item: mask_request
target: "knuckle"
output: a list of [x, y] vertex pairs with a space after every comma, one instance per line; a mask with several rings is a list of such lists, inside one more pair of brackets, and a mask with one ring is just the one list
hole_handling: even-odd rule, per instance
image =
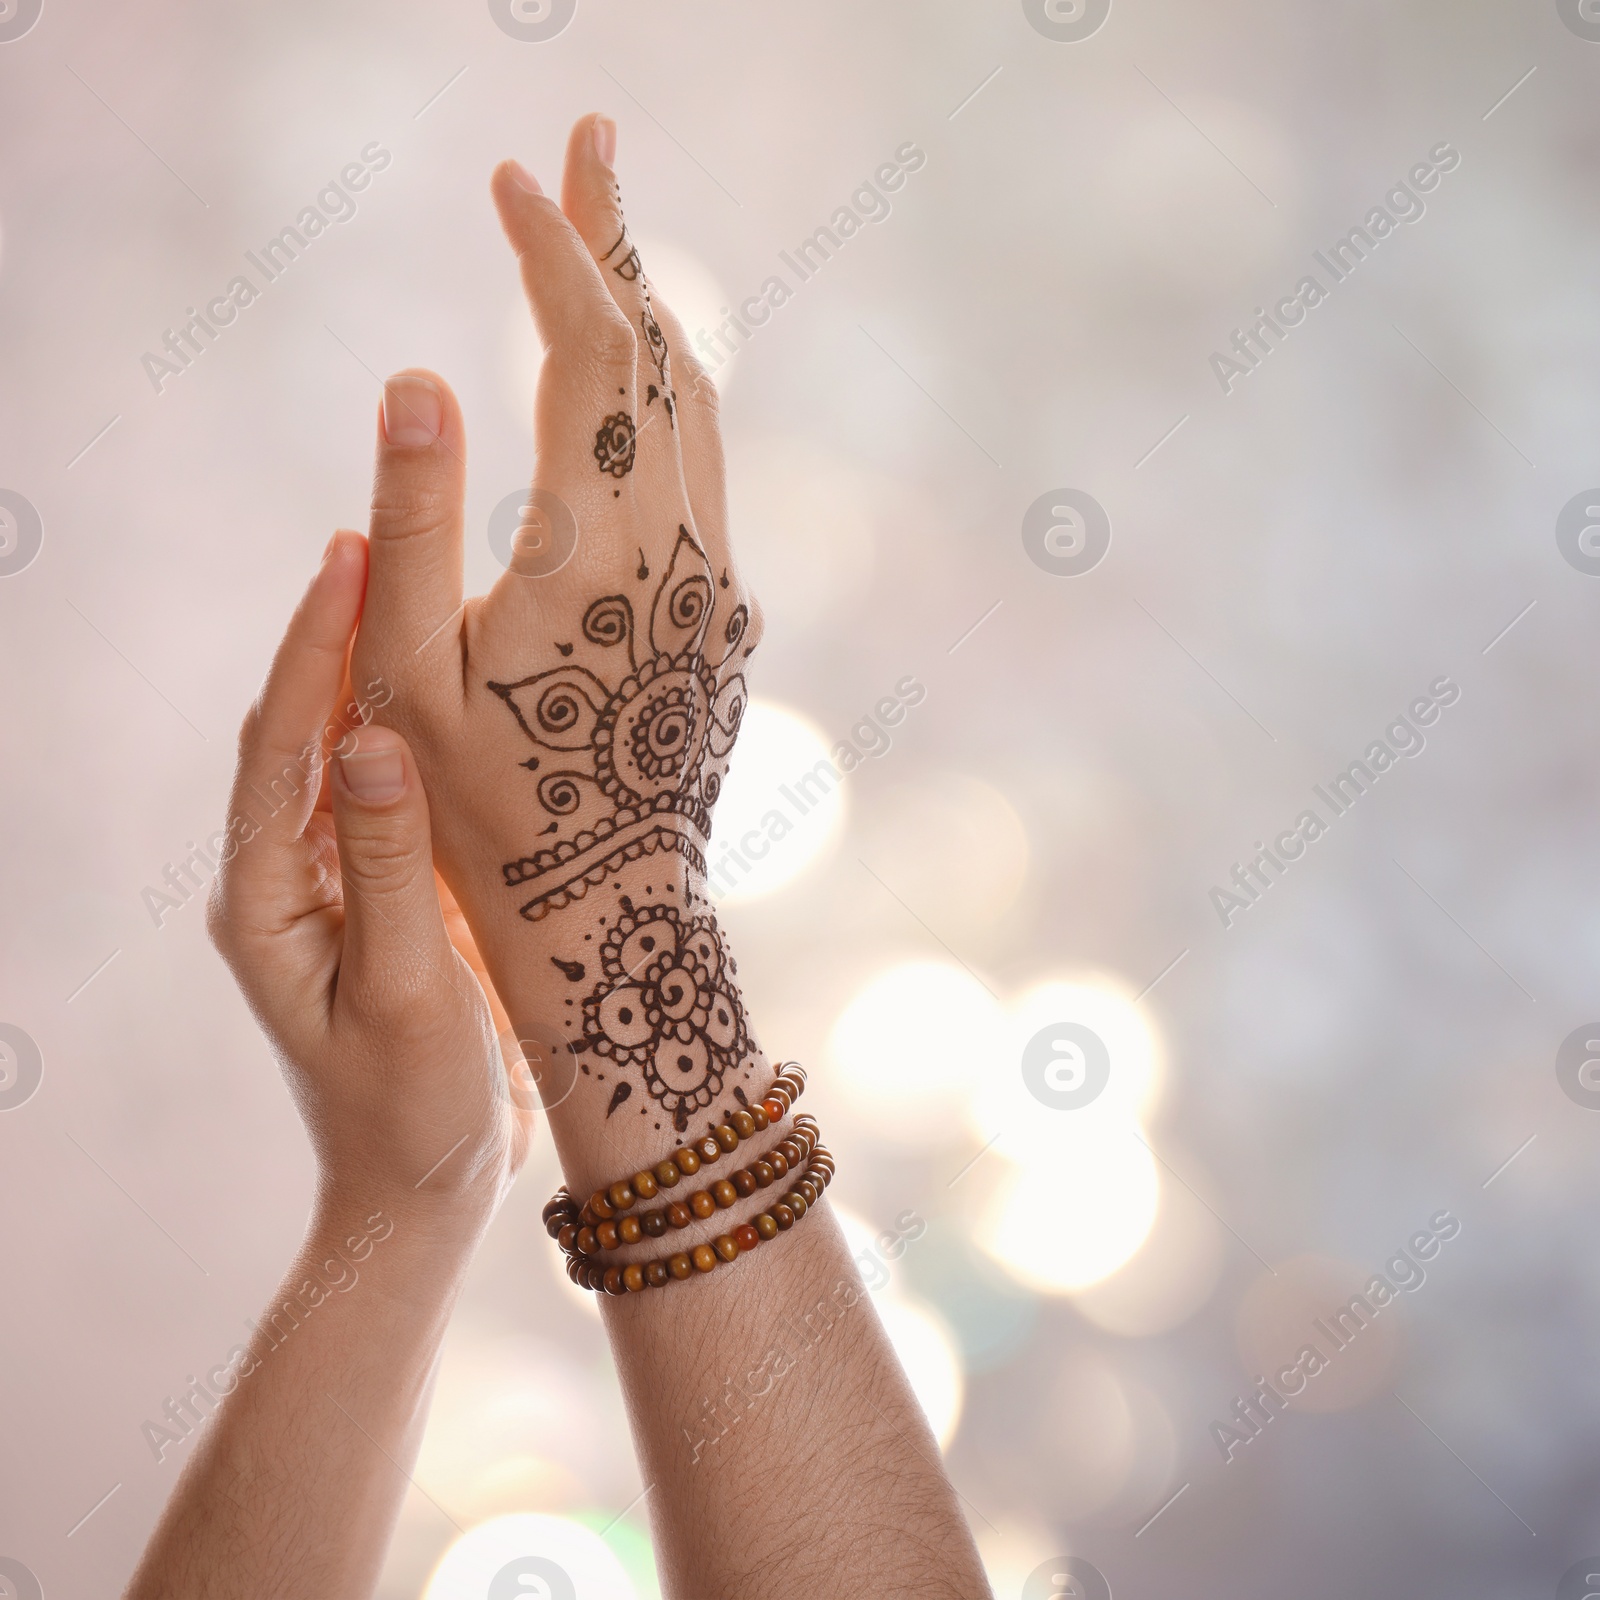
[[381, 469], [375, 479], [371, 504], [372, 534], [378, 539], [399, 540], [438, 532], [453, 520], [456, 510], [456, 497], [451, 486], [442, 474], [410, 470], [403, 472]]
[[637, 358], [637, 339], [630, 323], [620, 312], [600, 318], [590, 332], [586, 342], [593, 361], [603, 366], [632, 368]]
[[341, 870], [354, 881], [364, 893], [400, 893], [414, 883], [427, 865], [426, 853], [419, 842], [396, 829], [374, 829], [349, 841], [352, 848], [344, 853]]

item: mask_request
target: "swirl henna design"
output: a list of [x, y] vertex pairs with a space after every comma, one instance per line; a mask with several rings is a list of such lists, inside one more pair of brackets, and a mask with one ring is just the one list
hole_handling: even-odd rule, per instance
[[519, 909], [532, 922], [576, 901], [624, 864], [661, 851], [680, 856], [696, 874], [704, 875], [712, 812], [744, 712], [748, 693], [735, 657], [749, 625], [748, 606], [736, 604], [717, 627], [718, 587], [705, 552], [682, 525], [675, 548], [651, 600], [648, 629], [643, 637], [627, 594], [604, 595], [590, 603], [581, 622], [584, 656], [511, 683], [489, 682], [538, 751], [536, 798], [555, 840], [501, 868], [507, 887], [534, 891]]
[[[640, 1069], [650, 1095], [683, 1132], [693, 1111], [710, 1106], [721, 1090], [724, 1079], [749, 1054], [751, 1046], [746, 1016], [733, 979], [735, 968], [712, 916], [687, 915], [676, 906], [660, 903], [635, 907], [631, 899], [623, 896], [623, 911], [606, 933], [599, 952], [600, 979], [582, 1004], [583, 1033], [573, 1049]], [[611, 1110], [628, 1097], [614, 1096]]]
[[[695, 1113], [711, 1108], [731, 1088], [732, 1099], [746, 1108], [766, 1067], [737, 987], [737, 969], [706, 896], [669, 880], [623, 893], [620, 880], [613, 880], [606, 908], [580, 937], [583, 960], [550, 957], [570, 985], [562, 1030], [582, 1074], [612, 1085], [604, 1114], [607, 1121], [624, 1105], [632, 1105], [660, 1131], [667, 1120], [681, 1136]], [[635, 1102], [635, 1072], [648, 1093]]]

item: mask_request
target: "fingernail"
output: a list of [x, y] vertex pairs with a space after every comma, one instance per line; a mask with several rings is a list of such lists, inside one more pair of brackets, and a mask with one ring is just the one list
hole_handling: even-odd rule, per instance
[[617, 129], [616, 123], [608, 117], [598, 117], [594, 123], [593, 134], [596, 153], [600, 161], [609, 168], [614, 165], [616, 147]]
[[326, 546], [321, 559], [323, 564], [325, 564], [333, 552], [339, 537], [337, 530], [330, 538]]
[[519, 161], [511, 160], [510, 166], [513, 179], [520, 188], [527, 192], [537, 196], [543, 196], [543, 191], [537, 180]]
[[438, 440], [442, 424], [442, 397], [436, 385], [426, 379], [406, 376], [390, 378], [385, 385], [383, 401], [384, 432], [388, 444], [399, 447], [429, 447]]
[[403, 757], [397, 748], [365, 752], [357, 751], [339, 758], [343, 780], [354, 798], [369, 803], [383, 803], [395, 799], [404, 788], [405, 778]]

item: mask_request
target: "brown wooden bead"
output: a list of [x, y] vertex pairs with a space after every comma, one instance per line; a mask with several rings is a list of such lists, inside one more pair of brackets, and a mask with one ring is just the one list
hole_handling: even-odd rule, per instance
[[761, 1159], [752, 1164], [749, 1170], [757, 1187], [764, 1188], [772, 1183], [777, 1175], [769, 1160]]
[[618, 1213], [630, 1208], [635, 1202], [636, 1197], [629, 1182], [625, 1180], [619, 1180], [612, 1184], [607, 1192], [608, 1199]]
[[739, 1195], [747, 1197], [755, 1193], [758, 1186], [755, 1177], [747, 1167], [733, 1174], [731, 1180]]
[[740, 1196], [733, 1182], [725, 1178], [712, 1183], [710, 1193], [717, 1206], [724, 1209], [731, 1207]]
[[681, 1229], [688, 1226], [695, 1217], [692, 1208], [682, 1200], [671, 1202], [666, 1208], [666, 1218], [672, 1228]]
[[797, 1190], [809, 1205], [814, 1205], [818, 1196], [818, 1186], [812, 1178], [805, 1178], [797, 1186]]
[[597, 1240], [601, 1249], [609, 1251], [618, 1248], [619, 1240], [618, 1226], [615, 1222], [607, 1221], [601, 1223], [595, 1231]]
[[718, 1254], [710, 1245], [702, 1243], [696, 1246], [690, 1253], [691, 1259], [696, 1270], [702, 1273], [708, 1273], [714, 1270], [718, 1262]]
[[662, 1188], [674, 1188], [683, 1176], [674, 1159], [668, 1158], [657, 1164], [652, 1170], [658, 1185]]
[[744, 1224], [732, 1230], [733, 1236], [742, 1252], [753, 1250], [761, 1243], [761, 1236], [757, 1230], [749, 1224]]
[[556, 1236], [556, 1240], [560, 1248], [565, 1252], [569, 1252], [573, 1249], [578, 1230], [575, 1224], [569, 1222], [563, 1225]]
[[619, 1239], [622, 1244], [628, 1245], [637, 1244], [644, 1233], [638, 1215], [621, 1218], [617, 1225], [617, 1231]]
[[584, 1255], [593, 1255], [598, 1251], [599, 1247], [596, 1234], [596, 1230], [592, 1227], [584, 1227], [579, 1229], [574, 1241], [576, 1249]]
[[794, 1211], [785, 1201], [780, 1201], [769, 1208], [778, 1228], [785, 1232], [794, 1225], [796, 1218]]
[[569, 1193], [563, 1186], [545, 1205], [541, 1214], [542, 1220], [547, 1223], [553, 1217], [571, 1204], [571, 1198]]
[[667, 1263], [668, 1270], [672, 1277], [680, 1281], [689, 1277], [694, 1269], [692, 1260], [688, 1252], [677, 1252], [668, 1258]]
[[622, 1269], [614, 1266], [604, 1269], [601, 1281], [603, 1292], [609, 1295], [617, 1296], [627, 1293], [622, 1278]]
[[638, 1293], [647, 1287], [643, 1267], [638, 1264], [631, 1264], [623, 1269], [623, 1281], [625, 1289], [631, 1293]]
[[803, 1218], [809, 1208], [809, 1204], [803, 1195], [796, 1191], [792, 1191], [785, 1196], [785, 1202], [794, 1214], [797, 1221]]
[[770, 1124], [770, 1119], [763, 1104], [758, 1102], [750, 1106], [748, 1113], [757, 1132], [764, 1131]]
[[698, 1190], [689, 1197], [689, 1207], [696, 1217], [703, 1219], [712, 1215], [716, 1209], [716, 1203], [711, 1193], [706, 1190]]
[[663, 1236], [668, 1230], [668, 1220], [664, 1210], [658, 1208], [644, 1212], [639, 1219], [645, 1234], [653, 1238]]
[[598, 1222], [612, 1219], [615, 1215], [615, 1209], [611, 1204], [605, 1190], [600, 1190], [591, 1196], [586, 1208]]
[[717, 1254], [724, 1262], [733, 1262], [740, 1253], [740, 1246], [736, 1239], [730, 1234], [725, 1234], [716, 1238], [714, 1242], [714, 1247]]
[[569, 1256], [566, 1261], [566, 1269], [570, 1280], [581, 1287], [583, 1283], [584, 1269], [585, 1264], [581, 1258], [573, 1256]]
[[698, 1141], [693, 1147], [701, 1159], [702, 1164], [710, 1164], [716, 1162], [722, 1154], [722, 1147], [715, 1135], [709, 1134], [704, 1138]]
[[647, 1284], [651, 1287], [661, 1287], [670, 1281], [671, 1275], [666, 1262], [658, 1259], [645, 1264], [644, 1273]]
[[790, 1163], [782, 1153], [781, 1149], [776, 1148], [770, 1152], [764, 1160], [772, 1169], [775, 1179], [784, 1177], [790, 1169]]
[[760, 1103], [768, 1118], [769, 1125], [775, 1124], [781, 1121], [787, 1112], [787, 1106], [784, 1101], [774, 1095], [770, 1095]]
[[634, 1174], [630, 1181], [631, 1187], [636, 1197], [641, 1200], [648, 1200], [654, 1198], [659, 1190], [655, 1174], [647, 1168]]
[[777, 1222], [770, 1212], [763, 1211], [755, 1217], [752, 1224], [761, 1238], [766, 1241], [774, 1238], [780, 1230]]
[[671, 1160], [683, 1176], [693, 1176], [698, 1172], [702, 1163], [698, 1150], [691, 1146], [675, 1152]]
[[777, 1153], [784, 1157], [790, 1168], [799, 1165], [802, 1159], [802, 1151], [798, 1142], [792, 1136], [780, 1142], [776, 1148]]
[[734, 1129], [741, 1140], [750, 1139], [758, 1129], [756, 1123], [750, 1112], [746, 1110], [740, 1109], [729, 1113], [728, 1122]]
[[724, 1153], [731, 1152], [736, 1149], [740, 1141], [740, 1136], [736, 1129], [726, 1122], [717, 1126], [712, 1135]]

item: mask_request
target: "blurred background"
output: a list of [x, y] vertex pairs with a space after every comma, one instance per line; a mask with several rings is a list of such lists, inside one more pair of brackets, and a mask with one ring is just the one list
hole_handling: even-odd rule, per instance
[[[749, 1006], [768, 1052], [806, 1061], [858, 1259], [938, 1434], [998, 1594], [1015, 1598], [1066, 1555], [1094, 1564], [1118, 1600], [1286, 1594], [1545, 1597], [1600, 1544], [1599, 1118], [1587, 1044], [1600, 1012], [1598, 521], [1600, 22], [1588, 0], [1350, 0], [1346, 5], [1060, 0], [782, 7], [579, 3], [105, 6], [21, 0], [0, 12], [0, 642], [5, 836], [0, 976], [1, 1549], [57, 1597], [104, 1597], [123, 1583], [189, 1448], [153, 1453], [143, 1426], [242, 1338], [300, 1236], [313, 1176], [303, 1135], [263, 1041], [206, 939], [193, 848], [221, 825], [236, 725], [332, 528], [364, 525], [379, 380], [404, 364], [435, 366], [457, 387], [471, 430], [468, 585], [491, 583], [490, 513], [528, 481], [536, 347], [486, 191], [492, 164], [514, 153], [552, 185], [570, 121], [595, 108], [619, 119], [619, 177], [646, 267], [719, 371], [738, 544], [769, 621], [717, 842], [732, 849], [775, 810], [792, 826], [761, 860], [719, 882]], [[587, 1596], [654, 1596], [640, 1482], [597, 1313], [565, 1283], [537, 1215], [557, 1171], [546, 1131], [486, 1243], [445, 1351], [432, 1420], [381, 1591], [386, 1600], [482, 1595], [483, 1573], [529, 1548], [561, 1555]], [[256, 294], [211, 341], [162, 343], [244, 276]], [[1361, 759], [1374, 781], [1336, 808], [1314, 790]], [[305, 247], [269, 274], [250, 255], [299, 222]], [[1302, 1389], [1268, 1425], [1250, 1398], [1260, 1380]], [[839, 775], [805, 808], [783, 796], [823, 760]], [[1373, 1316], [1329, 1324], [1357, 1292]]]

